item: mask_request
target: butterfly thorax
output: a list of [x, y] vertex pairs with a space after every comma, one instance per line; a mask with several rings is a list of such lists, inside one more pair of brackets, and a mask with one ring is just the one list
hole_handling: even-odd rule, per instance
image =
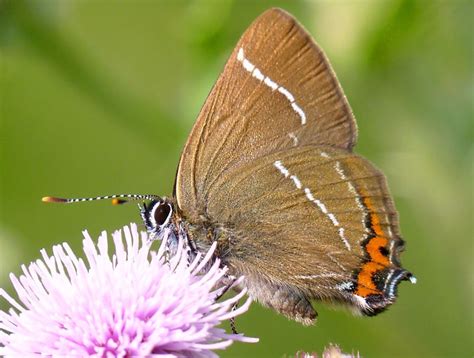
[[232, 246], [236, 239], [236, 237], [231, 229], [223, 225], [214, 223], [204, 217], [198, 222], [190, 222], [178, 215], [178, 219], [184, 228], [188, 238], [189, 243], [196, 251], [204, 254], [207, 252], [214, 242], [218, 243], [214, 252], [214, 257], [219, 257], [223, 266], [227, 264], [226, 258], [231, 252]]

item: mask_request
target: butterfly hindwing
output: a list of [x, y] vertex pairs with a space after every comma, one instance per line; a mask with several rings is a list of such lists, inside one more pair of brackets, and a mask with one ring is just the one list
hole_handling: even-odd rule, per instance
[[258, 272], [264, 272], [272, 282], [283, 282], [287, 285], [298, 287], [310, 298], [337, 300], [346, 299], [359, 292], [361, 297], [378, 294], [384, 295], [383, 289], [377, 289], [369, 282], [359, 279], [357, 273], [368, 261], [376, 272], [398, 270], [398, 255], [402, 242], [399, 237], [397, 215], [382, 173], [366, 160], [357, 155], [333, 148], [305, 146], [279, 152], [260, 158], [251, 164], [242, 166], [230, 174], [232, 181], [218, 181], [208, 194], [208, 215], [233, 230], [236, 237], [229, 263], [244, 270], [245, 265], [258, 268]]

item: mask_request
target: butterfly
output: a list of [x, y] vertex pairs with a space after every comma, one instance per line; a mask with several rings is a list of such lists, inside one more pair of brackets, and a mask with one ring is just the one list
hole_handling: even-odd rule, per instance
[[[150, 203], [141, 207], [141, 215], [151, 237], [162, 239], [166, 236], [170, 251], [176, 251], [179, 239], [184, 237], [191, 254], [205, 253], [217, 242], [214, 254], [232, 277], [246, 276], [241, 284], [253, 299], [289, 318], [307, 325], [315, 323], [317, 314], [310, 300], [344, 304], [357, 313], [371, 316], [383, 311], [396, 300], [398, 283], [404, 279], [416, 283], [415, 277], [401, 266], [399, 257], [404, 248], [399, 229], [398, 215], [383, 174], [367, 160], [353, 152], [357, 139], [357, 126], [351, 109], [325, 54], [308, 33], [291, 15], [280, 9], [270, 9], [255, 20], [241, 37], [208, 97], [186, 142], [179, 162], [172, 198], [149, 195], [114, 195], [99, 198], [149, 199]], [[62, 199], [47, 197], [45, 201], [83, 201], [97, 198]]]

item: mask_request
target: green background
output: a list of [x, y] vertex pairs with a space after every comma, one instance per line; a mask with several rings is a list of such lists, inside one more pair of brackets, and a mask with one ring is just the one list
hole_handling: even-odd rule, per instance
[[103, 229], [111, 231], [131, 222], [140, 222], [136, 205], [113, 207], [107, 202], [69, 206], [41, 204], [40, 199], [43, 195], [84, 196], [124, 192], [170, 194], [180, 152], [200, 108], [238, 38], [255, 17], [271, 6], [281, 6], [295, 15], [313, 35], [329, 56], [359, 122], [359, 143], [356, 149], [385, 171], [401, 217], [401, 228], [408, 247], [401, 260], [417, 276], [418, 285], [401, 284], [399, 301], [389, 311], [374, 318], [360, 318], [316, 304], [320, 319], [315, 327], [305, 328], [253, 303], [251, 310], [237, 321], [238, 330], [261, 339], [258, 345], [236, 343], [221, 356], [293, 356], [298, 350], [319, 351], [331, 341], [340, 344], [345, 351], [358, 350], [365, 357], [473, 356], [473, 159], [473, 7], [469, 1], [356, 1], [352, 2], [250, 1], [5, 1], [0, 1], [1, 88], [0, 167], [1, 192], [0, 233], [0, 286], [11, 290], [8, 272], [19, 273], [19, 265], [38, 258], [40, 249], [66, 240], [79, 252], [83, 228], [96, 235]]

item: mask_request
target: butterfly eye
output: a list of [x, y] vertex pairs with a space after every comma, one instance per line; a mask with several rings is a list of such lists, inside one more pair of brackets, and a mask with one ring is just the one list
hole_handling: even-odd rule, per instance
[[170, 217], [171, 217], [171, 205], [167, 203], [161, 202], [157, 202], [159, 203], [156, 203], [152, 210], [152, 217], [156, 223], [153, 223], [157, 226], [162, 226], [168, 222]]

